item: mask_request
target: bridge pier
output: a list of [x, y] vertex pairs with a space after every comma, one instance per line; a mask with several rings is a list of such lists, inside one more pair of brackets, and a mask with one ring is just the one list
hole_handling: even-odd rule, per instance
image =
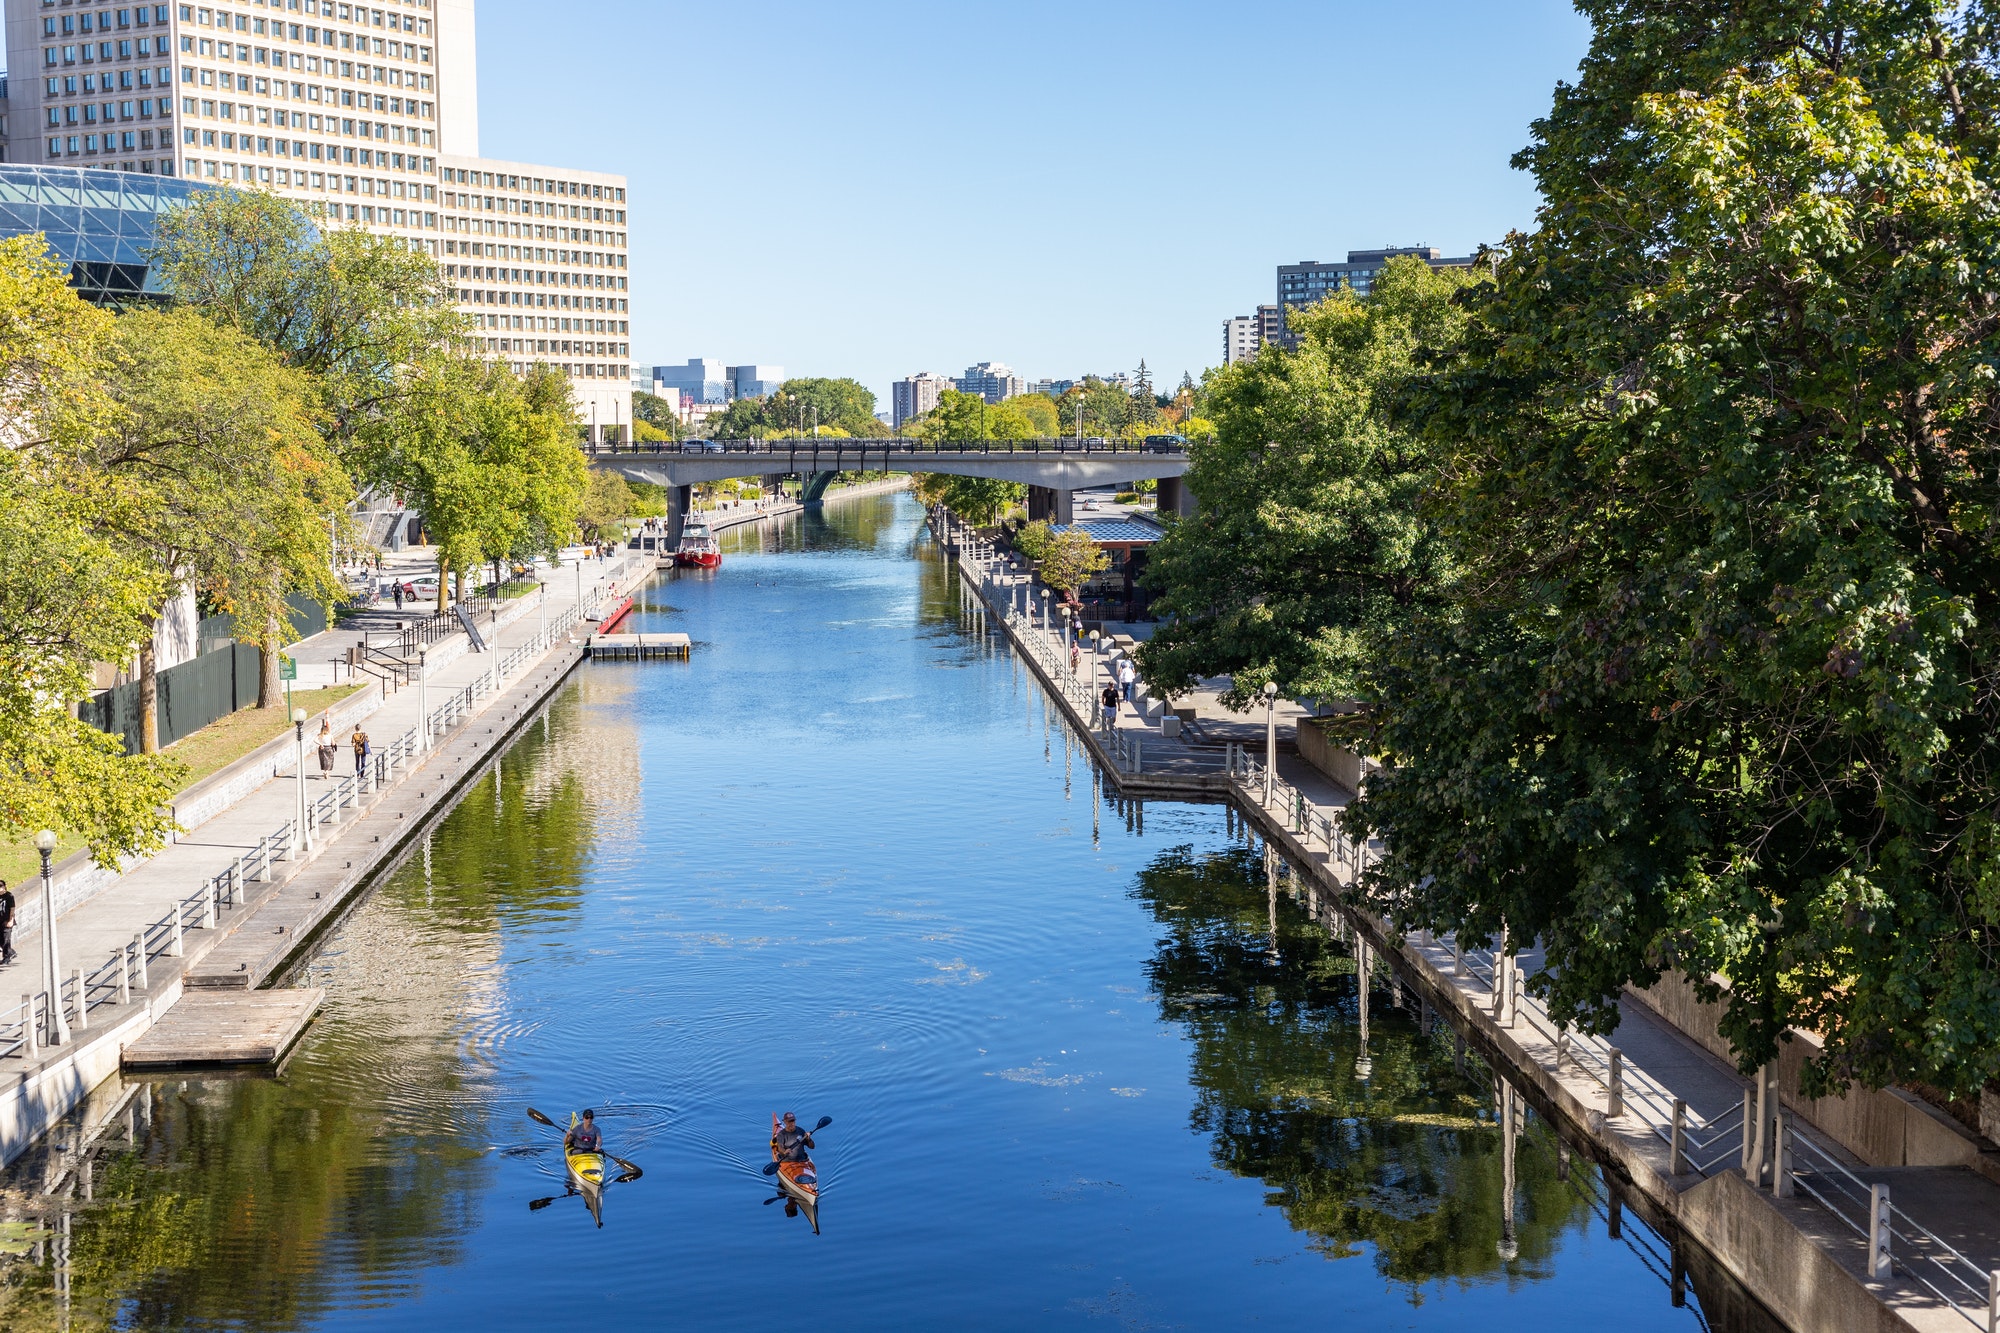
[[1183, 477], [1162, 477], [1157, 481], [1156, 500], [1156, 513], [1163, 515], [1170, 513], [1185, 516], [1189, 516], [1196, 512], [1196, 500], [1192, 491], [1186, 486]]
[[692, 502], [692, 485], [670, 485], [666, 487], [668, 502], [666, 549], [670, 552], [678, 547]]
[[1073, 521], [1073, 495], [1071, 491], [1038, 486], [1030, 484], [1028, 488], [1028, 514], [1030, 521], [1046, 521], [1057, 524], [1067, 524]]
[[759, 479], [760, 489], [764, 498], [769, 499], [782, 494], [783, 481], [786, 473], [764, 474]]

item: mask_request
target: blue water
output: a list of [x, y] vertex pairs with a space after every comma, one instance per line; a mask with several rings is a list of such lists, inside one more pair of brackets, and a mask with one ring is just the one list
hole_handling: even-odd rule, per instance
[[[75, 1172], [51, 1195], [45, 1154], [16, 1166], [1, 1200], [23, 1223], [4, 1268], [8, 1323], [177, 1328], [921, 1328], [1326, 1326], [1481, 1330], [1542, 1325], [1693, 1330], [1741, 1297], [1707, 1278], [1673, 1306], [1667, 1245], [1628, 1213], [1612, 1239], [1605, 1186], [1532, 1117], [1516, 1148], [1514, 1259], [1503, 1259], [1503, 1153], [1492, 1080], [1383, 973], [1369, 983], [1369, 1075], [1357, 1073], [1361, 992], [1353, 955], [1309, 922], [1222, 805], [1124, 804], [1105, 794], [1021, 667], [972, 621], [907, 497], [853, 502], [778, 530], [735, 534], [720, 572], [664, 577], [645, 594], [635, 629], [685, 629], [697, 642], [689, 663], [586, 665], [509, 755], [337, 930], [298, 980], [329, 988], [329, 1006], [279, 1080], [174, 1080], [135, 1088], [88, 1151], [89, 1201]], [[597, 1226], [528, 1106], [557, 1117], [598, 1107], [611, 1149], [644, 1172], [606, 1189]], [[761, 1177], [773, 1111], [834, 1119], [816, 1140], [824, 1194], [818, 1234]]]

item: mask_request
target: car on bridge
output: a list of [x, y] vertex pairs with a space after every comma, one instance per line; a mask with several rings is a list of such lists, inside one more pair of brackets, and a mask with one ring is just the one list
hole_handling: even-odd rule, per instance
[[1141, 446], [1143, 452], [1160, 454], [1184, 452], [1188, 441], [1177, 433], [1145, 436]]

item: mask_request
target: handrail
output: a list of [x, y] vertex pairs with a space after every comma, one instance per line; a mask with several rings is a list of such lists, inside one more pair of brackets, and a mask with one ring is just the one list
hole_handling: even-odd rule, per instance
[[714, 455], [795, 456], [802, 453], [830, 455], [836, 461], [850, 455], [865, 468], [867, 454], [916, 459], [923, 456], [1079, 454], [1151, 454], [1186, 460], [1186, 443], [1176, 447], [1161, 442], [1103, 437], [1045, 437], [1027, 440], [977, 440], [931, 442], [901, 438], [807, 437], [803, 438], [660, 441], [651, 442], [615, 441], [582, 446], [591, 455]]

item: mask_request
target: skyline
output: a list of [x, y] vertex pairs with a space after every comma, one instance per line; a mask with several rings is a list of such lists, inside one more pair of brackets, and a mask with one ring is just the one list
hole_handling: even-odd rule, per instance
[[[791, 376], [854, 376], [887, 406], [893, 381], [923, 369], [953, 374], [982, 360], [1006, 361], [1030, 380], [1149, 367], [1160, 384], [1220, 363], [1221, 321], [1272, 300], [1275, 266], [1386, 245], [1429, 244], [1456, 255], [1533, 223], [1535, 189], [1507, 163], [1585, 49], [1589, 30], [1567, 4], [1537, 0], [1504, 12], [1458, 1], [1433, 7], [1420, 28], [1355, 4], [1252, 6], [1218, 29], [1206, 10], [1112, 4], [1081, 15], [1034, 3], [1002, 30], [970, 14], [880, 2], [834, 16], [785, 0], [745, 14], [607, 0], [594, 23], [549, 25], [546, 7], [486, 0], [477, 7], [482, 152], [561, 162], [627, 175], [632, 195], [632, 362], [667, 365], [695, 357], [782, 364]], [[1176, 74], [1191, 54], [1168, 41], [1180, 31], [1206, 31], [1198, 73]], [[550, 99], [518, 95], [553, 80], [570, 115], [550, 116]], [[1323, 60], [1273, 68], [1281, 51], [1323, 51]], [[575, 120], [637, 128], [578, 137]], [[618, 31], [659, 33], [659, 42], [606, 43]], [[1308, 111], [1276, 114], [1286, 96]], [[589, 81], [550, 72], [595, 69]]]

